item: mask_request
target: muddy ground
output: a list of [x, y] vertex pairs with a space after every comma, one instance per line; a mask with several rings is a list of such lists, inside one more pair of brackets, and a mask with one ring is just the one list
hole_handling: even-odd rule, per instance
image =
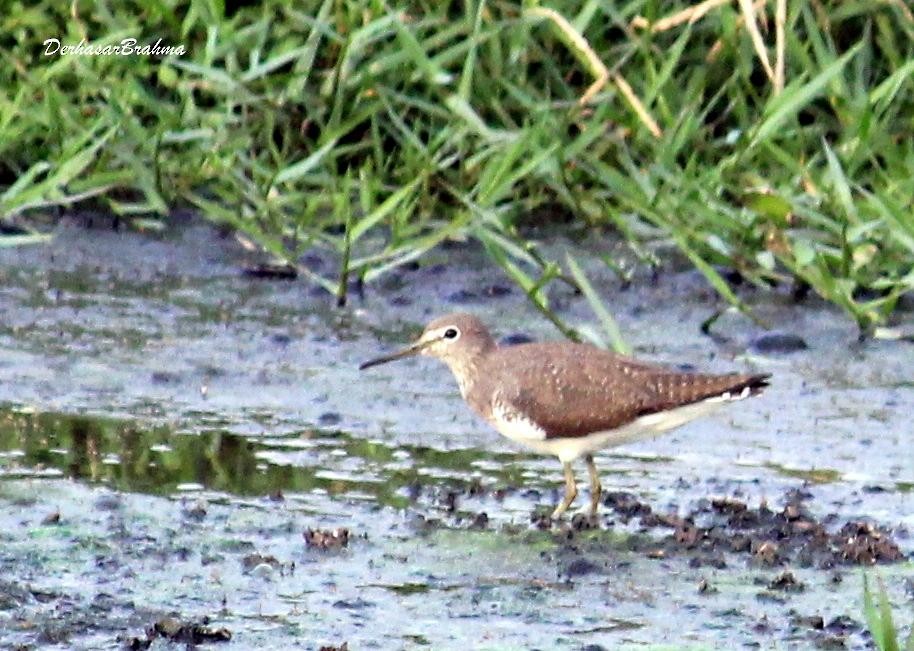
[[[904, 625], [914, 620], [914, 437], [908, 416], [914, 409], [914, 344], [864, 340], [844, 316], [812, 299], [796, 306], [787, 292], [740, 291], [782, 337], [772, 337], [745, 317], [726, 313], [705, 336], [698, 326], [721, 305], [697, 274], [669, 267], [655, 277], [642, 273], [627, 290], [595, 260], [617, 248], [598, 237], [572, 244], [555, 236], [543, 242], [547, 251], [575, 250], [640, 356], [715, 371], [754, 369], [775, 375], [769, 392], [660, 438], [599, 454], [606, 495], [598, 521], [577, 516], [553, 527], [543, 521], [562, 485], [559, 463], [521, 451], [476, 420], [463, 405], [448, 371], [431, 360], [412, 360], [359, 374], [358, 363], [408, 340], [432, 316], [459, 309], [477, 313], [503, 337], [557, 338], [557, 334], [473, 246], [451, 245], [420, 265], [392, 273], [342, 309], [303, 281], [264, 280], [240, 272], [252, 259], [233, 240], [191, 220], [159, 237], [119, 231], [72, 218], [47, 245], [0, 250], [0, 648], [166, 648], [197, 643], [218, 648], [372, 648], [591, 649], [649, 645], [653, 648], [864, 648], [861, 566], [882, 577]], [[557, 285], [551, 296], [562, 318], [578, 326], [595, 323], [585, 300]], [[316, 253], [305, 262], [329, 273], [329, 261]]]

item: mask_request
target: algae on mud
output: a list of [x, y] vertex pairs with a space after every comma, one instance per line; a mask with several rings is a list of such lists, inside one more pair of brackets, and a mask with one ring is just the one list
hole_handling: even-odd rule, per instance
[[[481, 265], [473, 247], [454, 248], [445, 267], [405, 269], [395, 283], [368, 291], [361, 306], [341, 311], [302, 283], [273, 283], [242, 276], [237, 263], [245, 254], [206, 227], [192, 226], [152, 239], [135, 234], [65, 228], [41, 248], [0, 250], [0, 402], [0, 569], [0, 644], [107, 646], [175, 612], [186, 622], [205, 616], [232, 633], [231, 648], [349, 641], [350, 646], [462, 648], [547, 645], [553, 649], [663, 642], [717, 648], [755, 642], [767, 645], [814, 644], [821, 635], [844, 635], [848, 645], [862, 647], [860, 594], [855, 572], [788, 566], [804, 592], [768, 589], [785, 567], [756, 567], [745, 551], [710, 557], [675, 545], [676, 528], [641, 532], [639, 520], [605, 507], [600, 530], [541, 532], [530, 526], [531, 513], [550, 508], [560, 478], [553, 462], [520, 451], [469, 417], [446, 371], [417, 362], [366, 379], [355, 368], [383, 340], [403, 341], [428, 315], [456, 302], [499, 325], [501, 334], [545, 339], [553, 336], [517, 293], [485, 293], [503, 279]], [[909, 374], [914, 352], [905, 342], [857, 341], [854, 330], [839, 314], [818, 304], [802, 308], [747, 288], [745, 298], [770, 320], [803, 336], [810, 348], [780, 355], [751, 350], [758, 327], [738, 315], [726, 314], [715, 324], [713, 339], [700, 334], [699, 323], [720, 306], [694, 273], [669, 273], [616, 292], [617, 280], [589, 265], [581, 253], [582, 264], [600, 288], [614, 296], [617, 320], [640, 355], [731, 371], [750, 356], [777, 379], [770, 393], [746, 410], [711, 418], [666, 438], [601, 454], [608, 492], [627, 493], [629, 508], [680, 518], [694, 512], [696, 528], [707, 528], [706, 499], [722, 495], [778, 513], [786, 491], [806, 485], [808, 509], [819, 519], [868, 520], [893, 529], [902, 552], [911, 555], [913, 458], [909, 433], [896, 415], [914, 410]], [[307, 549], [302, 532], [340, 528], [353, 534], [345, 550]], [[589, 306], [570, 292], [556, 292], [555, 303], [569, 322], [586, 323]], [[911, 561], [883, 566], [891, 597], [900, 601]], [[255, 554], [278, 562], [247, 565]]]

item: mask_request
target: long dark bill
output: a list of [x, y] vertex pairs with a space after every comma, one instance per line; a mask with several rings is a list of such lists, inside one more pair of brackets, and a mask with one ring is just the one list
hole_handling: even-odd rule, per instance
[[403, 358], [419, 354], [422, 350], [432, 342], [417, 342], [400, 351], [364, 362], [359, 366], [359, 370], [364, 370], [368, 368], [397, 360]]

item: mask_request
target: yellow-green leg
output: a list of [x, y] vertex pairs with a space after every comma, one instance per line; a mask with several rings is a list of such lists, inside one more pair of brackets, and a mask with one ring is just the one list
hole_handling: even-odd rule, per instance
[[593, 517], [596, 515], [599, 508], [602, 490], [601, 484], [596, 466], [592, 455], [587, 455], [585, 458], [590, 480], [591, 502], [590, 513]]
[[574, 474], [570, 462], [564, 462], [563, 467], [565, 482], [565, 495], [563, 499], [551, 515], [552, 519], [558, 519], [567, 509], [575, 499], [577, 495], [577, 488]]

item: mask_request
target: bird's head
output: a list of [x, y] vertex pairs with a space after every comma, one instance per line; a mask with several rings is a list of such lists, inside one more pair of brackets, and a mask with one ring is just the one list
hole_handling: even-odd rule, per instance
[[360, 370], [399, 359], [420, 354], [435, 357], [449, 365], [453, 370], [473, 364], [478, 357], [495, 348], [496, 344], [484, 324], [475, 316], [465, 313], [456, 313], [437, 318], [428, 324], [419, 338], [407, 347], [394, 353], [371, 360], [360, 365]]

